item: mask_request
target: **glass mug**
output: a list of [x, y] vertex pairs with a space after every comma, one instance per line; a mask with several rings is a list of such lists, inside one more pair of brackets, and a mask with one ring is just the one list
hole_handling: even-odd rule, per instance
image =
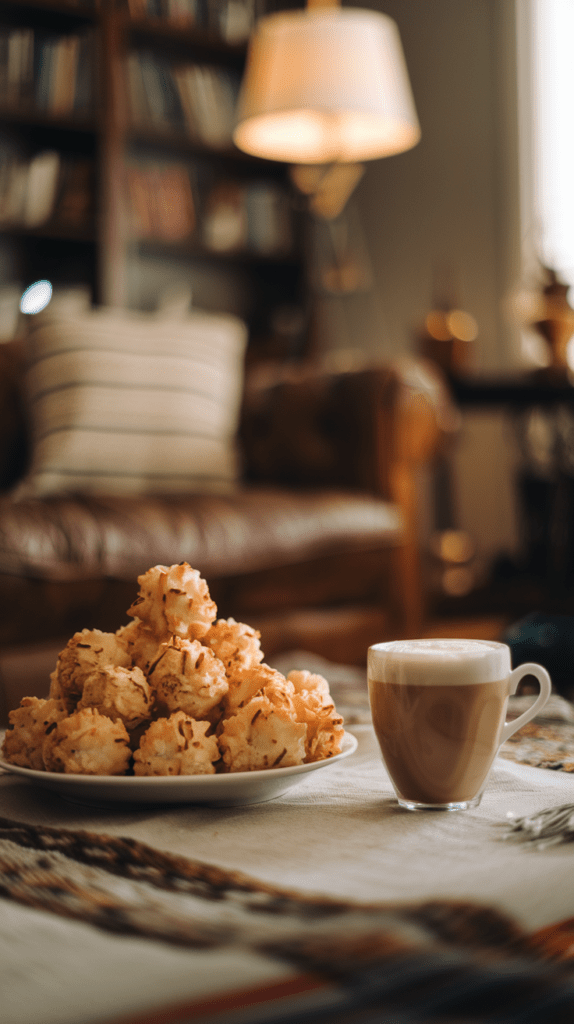
[[[368, 675], [369, 697], [374, 727], [385, 764], [400, 805], [410, 810], [428, 809], [459, 810], [475, 807], [479, 804], [489, 771], [501, 744], [539, 712], [552, 694], [549, 673], [539, 664], [524, 663], [512, 671], [510, 648], [503, 643], [481, 640], [449, 639], [396, 640], [371, 646], [368, 652]], [[513, 721], [505, 723], [508, 699], [525, 675], [536, 676], [541, 691], [530, 708]]]

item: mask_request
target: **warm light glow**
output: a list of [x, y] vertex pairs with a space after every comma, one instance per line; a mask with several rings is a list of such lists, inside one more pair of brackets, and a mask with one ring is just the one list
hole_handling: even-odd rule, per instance
[[459, 340], [468, 342], [473, 341], [477, 338], [478, 332], [478, 323], [472, 315], [461, 310], [453, 310], [448, 313], [446, 320], [447, 325], [453, 337]]
[[[532, 333], [522, 333], [520, 340], [520, 346], [521, 354], [526, 363], [542, 368], [550, 367], [551, 361], [551, 355], [547, 343], [539, 336]], [[568, 363], [568, 347], [566, 357]]]
[[456, 567], [445, 570], [442, 579], [443, 590], [450, 596], [455, 597], [461, 597], [470, 593], [475, 585], [475, 576], [471, 569], [464, 567]]
[[239, 121], [233, 137], [239, 149], [261, 157], [293, 163], [359, 162], [395, 154], [411, 148], [419, 141], [420, 133], [397, 27], [391, 19], [377, 12], [358, 9], [319, 8], [277, 14], [261, 19], [251, 40], [246, 71], [239, 101]]
[[246, 152], [282, 162], [307, 163], [356, 162], [399, 153], [412, 147], [419, 139], [411, 127], [364, 112], [324, 112], [302, 109], [254, 116], [238, 125], [234, 137], [235, 144]]
[[432, 338], [438, 341], [447, 341], [451, 340], [451, 333], [447, 325], [445, 312], [435, 310], [430, 312], [425, 319], [425, 326], [428, 333]]
[[428, 333], [434, 340], [443, 341], [458, 340], [464, 342], [470, 342], [475, 340], [478, 334], [478, 323], [472, 315], [461, 310], [456, 309], [446, 312], [439, 310], [432, 310], [425, 319], [425, 326]]
[[448, 529], [437, 533], [431, 539], [431, 551], [444, 562], [455, 564], [465, 564], [473, 558], [475, 553], [475, 545], [473, 540], [464, 530]]
[[52, 296], [52, 284], [47, 280], [40, 280], [29, 286], [24, 292], [20, 300], [20, 311], [25, 314], [34, 314], [38, 313], [48, 305]]

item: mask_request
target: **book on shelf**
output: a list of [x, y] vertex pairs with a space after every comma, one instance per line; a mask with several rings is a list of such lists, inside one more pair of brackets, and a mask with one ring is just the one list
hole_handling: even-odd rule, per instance
[[127, 55], [125, 63], [125, 73], [126, 89], [129, 106], [131, 123], [135, 125], [146, 124], [151, 118], [151, 112], [149, 106], [141, 68], [140, 55], [135, 51], [130, 51]]
[[33, 30], [29, 28], [18, 28], [14, 29], [3, 29], [0, 41], [0, 87], [6, 103], [13, 105], [28, 101], [32, 94], [33, 82], [34, 36]]
[[149, 19], [160, 19], [170, 24], [175, 24], [188, 28], [194, 26], [215, 36], [232, 45], [238, 45], [247, 41], [254, 23], [255, 13], [254, 0], [125, 0], [131, 18], [137, 21]]
[[49, 220], [53, 211], [61, 165], [60, 155], [54, 151], [43, 151], [31, 158], [27, 166], [26, 183], [23, 205], [21, 215], [23, 225], [30, 228], [41, 226]]
[[235, 110], [239, 88], [239, 81], [225, 70], [205, 65], [190, 64], [173, 68], [173, 73], [186, 119], [186, 126], [190, 134], [197, 137], [205, 144], [217, 148], [230, 145], [234, 126]]
[[127, 81], [133, 122], [137, 125], [150, 123], [160, 126], [168, 125], [179, 131], [185, 131], [192, 137], [211, 147], [224, 148], [231, 144], [237, 98], [239, 91], [239, 77], [228, 70], [202, 64], [178, 63], [170, 64], [149, 50], [130, 51], [127, 60]]
[[54, 208], [54, 218], [58, 223], [68, 227], [81, 228], [90, 225], [94, 211], [95, 185], [94, 180], [95, 170], [93, 161], [85, 157], [69, 157], [62, 162]]
[[4, 145], [0, 147], [0, 225], [32, 229], [42, 227], [50, 222], [78, 228], [85, 228], [93, 211], [93, 162], [87, 158], [69, 156], [64, 158], [58, 152], [50, 150], [41, 151], [31, 156], [25, 156], [15, 147]]
[[74, 102], [74, 114], [88, 114], [93, 110], [94, 98], [94, 71], [96, 62], [95, 47], [95, 38], [92, 30], [87, 30], [78, 34], [79, 46], [75, 83]]
[[293, 242], [290, 205], [287, 191], [276, 183], [262, 179], [249, 182], [220, 181], [211, 187], [205, 199], [205, 213], [203, 223], [204, 241], [207, 248], [223, 253], [237, 251], [263, 256], [282, 256], [291, 251]]
[[203, 221], [203, 240], [207, 249], [215, 252], [224, 253], [245, 251], [248, 237], [247, 215], [244, 186], [239, 182], [231, 180], [223, 180], [213, 186], [206, 197]]
[[128, 192], [132, 218], [132, 230], [137, 239], [154, 239], [169, 242], [183, 241], [192, 237], [196, 226], [195, 203], [189, 169], [183, 163], [169, 163], [148, 162], [139, 164], [132, 164], [127, 169]]
[[93, 32], [89, 29], [64, 35], [31, 28], [17, 28], [6, 26], [0, 28], [0, 103], [13, 107], [33, 105], [43, 111], [61, 117], [88, 110], [91, 103], [93, 55]]
[[51, 112], [57, 116], [65, 116], [70, 114], [74, 109], [80, 45], [79, 35], [69, 35], [61, 38], [56, 45], [53, 58], [54, 64], [52, 78], [50, 83], [48, 105]]
[[127, 0], [127, 8], [131, 17], [135, 20], [139, 20], [148, 17], [147, 0]]
[[161, 238], [175, 241], [190, 237], [193, 233], [195, 226], [195, 209], [189, 175], [185, 167], [180, 164], [172, 164], [162, 169], [158, 176], [157, 203], [158, 201]]
[[199, 0], [165, 0], [164, 9], [164, 16], [169, 22], [186, 26], [191, 26], [196, 24], [201, 21], [201, 12]]
[[291, 211], [288, 194], [284, 188], [274, 182], [262, 179], [250, 182], [246, 190], [245, 200], [247, 213], [248, 235], [247, 245], [251, 252], [270, 256], [285, 254], [292, 250], [293, 245]]
[[17, 146], [6, 139], [2, 139], [0, 143], [0, 224], [17, 225], [21, 220], [26, 194], [27, 165]]
[[130, 54], [128, 58], [128, 79], [132, 112], [136, 124], [145, 124], [150, 122], [157, 127], [169, 126], [180, 131], [184, 130], [185, 119], [178, 90], [174, 81], [169, 64], [149, 50], [141, 50]]
[[247, 41], [254, 25], [255, 19], [255, 5], [254, 0], [226, 0], [218, 6], [218, 28], [223, 39], [233, 46]]

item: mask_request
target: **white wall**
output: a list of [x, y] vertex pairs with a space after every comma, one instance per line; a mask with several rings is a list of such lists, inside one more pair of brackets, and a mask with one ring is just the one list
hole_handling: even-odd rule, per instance
[[[473, 360], [478, 371], [500, 372], [518, 363], [518, 337], [505, 312], [505, 299], [520, 280], [520, 248], [515, 29], [515, 0], [357, 0], [356, 5], [378, 9], [392, 17], [399, 26], [422, 132], [421, 142], [411, 152], [370, 163], [354, 195], [372, 263], [375, 286], [371, 292], [339, 298], [320, 297], [325, 344], [335, 348], [359, 348], [383, 359], [414, 349], [414, 333], [432, 304], [435, 277], [447, 268], [456, 284], [456, 302], [475, 316], [480, 329]], [[453, 457], [458, 525], [469, 530], [485, 557], [515, 547], [517, 528], [511, 475], [516, 455], [503, 416], [479, 413], [465, 417], [459, 443]]]
[[331, 345], [364, 347], [386, 357], [412, 345], [412, 333], [432, 304], [434, 276], [444, 267], [452, 268], [460, 304], [477, 318], [481, 335], [476, 347], [476, 365], [485, 369], [503, 368], [512, 358], [512, 331], [504, 319], [501, 300], [516, 280], [518, 216], [517, 145], [513, 0], [357, 0], [355, 6], [369, 6], [391, 16], [399, 26], [422, 131], [421, 141], [412, 151], [368, 164], [353, 200], [358, 206], [374, 272], [375, 286], [372, 293], [324, 300]]

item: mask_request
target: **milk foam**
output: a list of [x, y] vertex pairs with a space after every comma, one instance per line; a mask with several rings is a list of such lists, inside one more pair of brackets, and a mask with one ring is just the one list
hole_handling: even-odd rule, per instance
[[498, 642], [469, 639], [424, 639], [420, 640], [400, 640], [377, 644], [368, 649], [368, 673], [371, 680], [416, 685], [468, 685], [502, 680], [510, 674], [511, 668], [510, 651], [507, 645]]

